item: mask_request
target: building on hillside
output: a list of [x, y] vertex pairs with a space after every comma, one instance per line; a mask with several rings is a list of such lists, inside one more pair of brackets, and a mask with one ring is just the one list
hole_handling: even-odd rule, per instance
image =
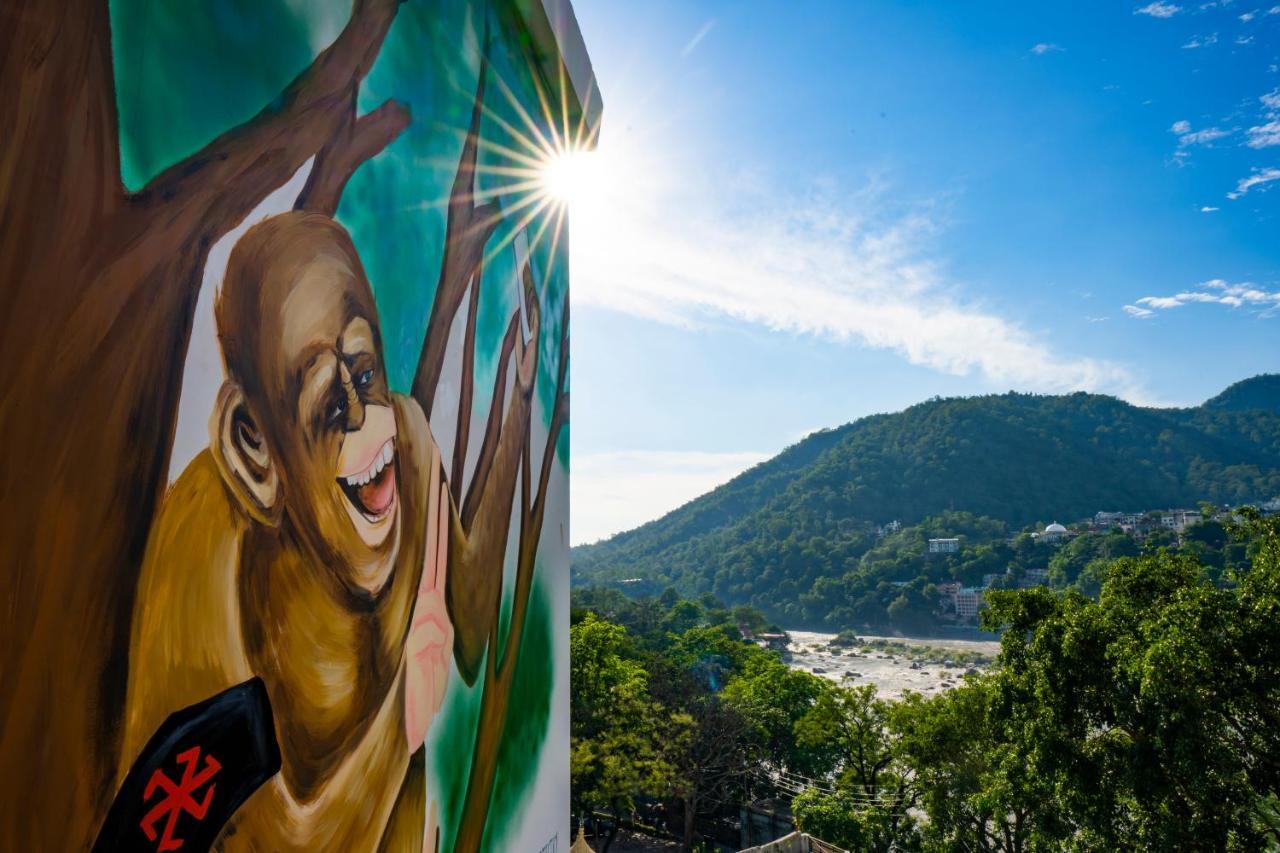
[[1018, 583], [1019, 588], [1026, 589], [1040, 586], [1044, 586], [1048, 584], [1049, 570], [1046, 568], [1038, 568], [1036, 569], [1029, 569], [1024, 572]]
[[1133, 536], [1141, 538], [1156, 525], [1151, 518], [1145, 514], [1141, 513], [1127, 513], [1121, 518], [1119, 526], [1125, 532]]
[[983, 575], [982, 584], [982, 588], [990, 588], [999, 580], [1006, 577], [1007, 573], [988, 573]]
[[877, 528], [877, 538], [883, 538], [901, 530], [902, 524], [897, 520], [893, 520]]
[[1092, 525], [1096, 529], [1107, 529], [1119, 526], [1125, 517], [1125, 513], [1121, 512], [1115, 512], [1099, 511], [1093, 516]]
[[938, 596], [939, 609], [938, 614], [940, 618], [949, 621], [955, 621], [957, 617], [955, 610], [955, 596], [964, 586], [958, 582], [945, 582], [936, 584], [936, 588]]
[[965, 587], [957, 591], [953, 597], [954, 606], [957, 618], [962, 621], [974, 620], [979, 610], [983, 606], [984, 596], [984, 591], [980, 589], [971, 587]]
[[1260, 510], [1265, 514], [1271, 514], [1280, 513], [1280, 495], [1268, 501], [1264, 502], [1260, 505]]
[[1198, 510], [1178, 509], [1165, 511], [1161, 516], [1160, 521], [1162, 526], [1180, 534], [1189, 527], [1203, 520], [1202, 514]]
[[932, 538], [928, 540], [928, 554], [954, 554], [960, 552], [960, 542], [958, 538]]
[[1071, 535], [1069, 530], [1064, 526], [1056, 522], [1047, 525], [1043, 532], [1035, 534], [1037, 542], [1046, 543], [1054, 543], [1062, 541], [1066, 539]]

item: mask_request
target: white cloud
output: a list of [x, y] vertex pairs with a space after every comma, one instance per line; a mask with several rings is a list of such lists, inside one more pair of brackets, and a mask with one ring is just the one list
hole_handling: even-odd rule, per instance
[[1205, 36], [1195, 36], [1182, 46], [1183, 49], [1194, 49], [1211, 46], [1217, 43], [1219, 35], [1215, 32]]
[[1206, 206], [1208, 205], [1200, 207], [1200, 212], [1205, 213], [1209, 213], [1216, 212], [1220, 210], [1220, 208], [1215, 206]]
[[1142, 15], [1147, 15], [1152, 17], [1164, 19], [1171, 18], [1182, 10], [1182, 7], [1160, 0], [1154, 0], [1156, 1], [1135, 10], [1133, 14]]
[[1255, 10], [1239, 15], [1238, 17], [1241, 22], [1247, 23], [1253, 20], [1257, 16], [1258, 12], [1257, 10]]
[[1201, 283], [1195, 290], [1185, 291], [1169, 296], [1148, 296], [1137, 299], [1134, 304], [1124, 306], [1124, 310], [1132, 316], [1141, 319], [1148, 318], [1158, 311], [1169, 310], [1193, 304], [1216, 304], [1230, 307], [1251, 309], [1264, 317], [1270, 317], [1280, 310], [1280, 291], [1268, 291], [1250, 282], [1230, 283], [1222, 279], [1214, 279]]
[[1254, 40], [1254, 36], [1250, 35], [1251, 36], [1237, 36], [1235, 40], [1235, 44], [1240, 46], [1251, 44]]
[[1065, 49], [1056, 44], [1050, 43], [1038, 43], [1031, 48], [1030, 52], [1037, 55], [1042, 55], [1054, 52], [1065, 52]]
[[1254, 188], [1260, 186], [1265, 187], [1269, 183], [1280, 180], [1280, 168], [1269, 167], [1267, 168], [1255, 168], [1250, 175], [1239, 180], [1235, 191], [1227, 193], [1228, 198], [1234, 200], [1241, 198]]
[[571, 540], [573, 544], [592, 542], [655, 519], [718, 486], [769, 457], [766, 453], [748, 452], [621, 451], [602, 453], [573, 453], [571, 471]]
[[1194, 132], [1184, 134], [1179, 139], [1179, 144], [1186, 146], [1190, 145], [1205, 144], [1230, 135], [1235, 131], [1235, 130], [1213, 127]]
[[[692, 329], [714, 318], [728, 318], [774, 330], [893, 351], [910, 363], [953, 375], [980, 374], [994, 385], [1052, 392], [1081, 389], [1128, 395], [1143, 394], [1127, 369], [1110, 361], [1061, 354], [1034, 332], [965, 296], [930, 251], [939, 226], [935, 210], [925, 207], [887, 214], [901, 205], [880, 185], [852, 193], [775, 189], [756, 176], [744, 181], [708, 180], [655, 157], [650, 146], [610, 155], [608, 137], [600, 145], [600, 179], [589, 182], [603, 197], [586, 207], [574, 203], [572, 253], [575, 301]], [[655, 186], [673, 182], [677, 185], [664, 191]]]
[[1247, 129], [1248, 146], [1257, 149], [1273, 146], [1280, 145], [1280, 88], [1260, 96], [1259, 100], [1263, 106], [1263, 116], [1265, 122]]
[[1253, 148], [1260, 148], [1280, 145], [1280, 117], [1260, 125], [1248, 128], [1247, 132], [1249, 137], [1247, 145]]
[[[1207, 145], [1219, 139], [1232, 135], [1236, 129], [1223, 129], [1216, 127], [1207, 128], [1197, 131], [1192, 131], [1192, 126], [1188, 120], [1180, 120], [1173, 123], [1169, 130], [1178, 137], [1179, 148], [1184, 148], [1196, 145]], [[1179, 161], [1187, 157], [1186, 152], [1179, 151], [1174, 154], [1175, 160]]]

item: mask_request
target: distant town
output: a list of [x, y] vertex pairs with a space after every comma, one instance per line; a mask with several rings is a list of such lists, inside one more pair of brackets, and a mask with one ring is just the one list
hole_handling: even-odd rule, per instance
[[[1131, 512], [1100, 511], [1090, 518], [1074, 522], [1069, 526], [1054, 522], [1030, 535], [1037, 544], [1059, 546], [1078, 536], [1119, 531], [1140, 542], [1156, 531], [1171, 531], [1180, 540], [1191, 527], [1207, 522], [1225, 523], [1239, 519], [1237, 508], [1205, 506], [1199, 509], [1176, 508]], [[967, 586], [955, 581], [936, 584], [940, 606], [939, 621], [960, 625], [975, 623], [984, 604], [987, 591], [994, 589], [1025, 589], [1048, 585], [1050, 573], [1047, 566], [1014, 572], [984, 574], [981, 586]], [[927, 539], [928, 555], [960, 555], [963, 546], [960, 537]], [[1280, 496], [1259, 504], [1258, 508], [1265, 516], [1280, 513]], [[878, 528], [877, 535], [882, 538], [902, 529], [901, 522], [894, 520]], [[1006, 540], [1013, 544], [1017, 536]]]

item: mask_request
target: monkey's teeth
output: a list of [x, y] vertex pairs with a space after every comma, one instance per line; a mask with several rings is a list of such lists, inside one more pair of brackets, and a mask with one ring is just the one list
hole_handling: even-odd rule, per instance
[[365, 471], [346, 477], [346, 484], [352, 487], [359, 487], [367, 484], [378, 476], [393, 459], [395, 454], [392, 442], [388, 441], [374, 461]]

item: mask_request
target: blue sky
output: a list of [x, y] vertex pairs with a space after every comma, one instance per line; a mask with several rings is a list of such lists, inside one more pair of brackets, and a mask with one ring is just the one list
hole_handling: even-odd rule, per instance
[[583, 168], [586, 187], [571, 201], [573, 299], [573, 541], [590, 541], [660, 515], [812, 431], [941, 395], [1090, 389], [1149, 405], [1195, 405], [1237, 379], [1280, 369], [1280, 8], [1241, 1], [1209, 3], [691, 2], [576, 0], [575, 7], [607, 105], [599, 149]]

